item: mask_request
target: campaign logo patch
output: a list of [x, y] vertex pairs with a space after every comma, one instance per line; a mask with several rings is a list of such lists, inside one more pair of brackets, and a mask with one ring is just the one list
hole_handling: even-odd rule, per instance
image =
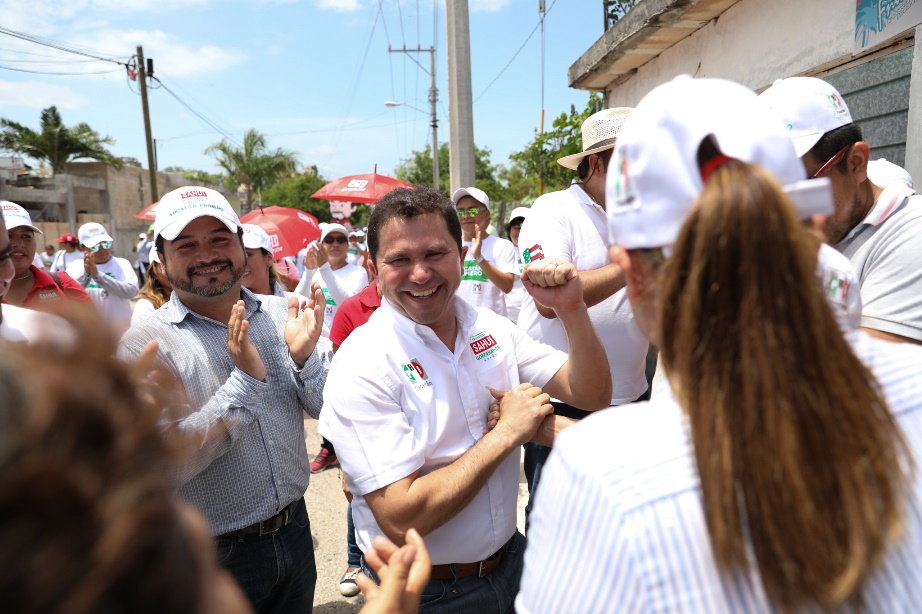
[[542, 260], [545, 258], [541, 244], [535, 244], [535, 245], [525, 249], [522, 254], [524, 260], [526, 264], [535, 261]]
[[847, 111], [844, 103], [838, 94], [834, 92], [830, 92], [827, 94], [827, 98], [830, 103], [835, 111], [836, 116], [844, 115]]
[[484, 360], [488, 360], [495, 356], [499, 351], [500, 347], [493, 336], [485, 332], [480, 332], [470, 337], [469, 344], [476, 360], [480, 361]]
[[401, 365], [403, 371], [413, 386], [415, 390], [421, 390], [432, 385], [428, 378], [424, 368], [416, 358], [413, 358], [407, 363]]
[[846, 304], [848, 296], [850, 285], [846, 276], [841, 272], [830, 268], [827, 272], [827, 289], [830, 299], [842, 305]]

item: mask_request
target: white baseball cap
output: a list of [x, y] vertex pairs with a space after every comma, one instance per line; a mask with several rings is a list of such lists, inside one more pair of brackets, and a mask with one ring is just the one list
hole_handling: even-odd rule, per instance
[[149, 257], [148, 261], [152, 263], [155, 262], [159, 264], [161, 263], [159, 256], [156, 249], [156, 245], [152, 245], [149, 252]]
[[6, 226], [8, 230], [18, 227], [25, 226], [40, 234], [45, 234], [40, 229], [33, 225], [32, 219], [28, 211], [19, 205], [10, 201], [0, 201], [0, 210]]
[[343, 225], [336, 223], [329, 223], [323, 228], [320, 239], [321, 243], [329, 235], [335, 233], [341, 233], [344, 237], [348, 238], [349, 234], [347, 230]]
[[907, 170], [900, 166], [881, 158], [873, 161], [869, 161], [867, 165], [867, 171], [868, 177], [873, 184], [881, 188], [885, 188], [894, 183], [899, 183], [904, 185], [909, 188], [913, 188], [913, 181], [911, 176]]
[[529, 207], [518, 207], [513, 209], [509, 217], [509, 222], [518, 218], [526, 218], [530, 209]]
[[219, 220], [231, 231], [236, 233], [240, 225], [239, 218], [223, 195], [215, 190], [199, 186], [187, 186], [171, 191], [162, 197], [156, 211], [156, 217], [154, 225], [154, 238], [162, 236], [167, 240], [173, 240], [192, 221], [203, 216], [210, 216]]
[[451, 198], [452, 204], [456, 206], [462, 197], [469, 196], [479, 202], [489, 210], [490, 209], [489, 198], [485, 192], [475, 187], [471, 187], [467, 188], [459, 188], [452, 194]]
[[710, 135], [724, 156], [761, 166], [772, 173], [794, 203], [801, 217], [833, 213], [831, 186], [827, 178], [807, 180], [804, 167], [784, 129], [751, 90], [737, 83], [719, 79], [696, 79], [684, 74], [656, 88], [644, 97], [621, 131], [607, 178], [606, 197], [611, 242], [627, 249], [669, 247], [673, 244], [685, 219], [703, 188], [704, 182], [698, 160], [699, 147]]
[[792, 140], [798, 157], [802, 157], [813, 148], [823, 135], [839, 127], [853, 123], [852, 117], [844, 100], [836, 89], [828, 83], [820, 79], [812, 77], [792, 77], [778, 80], [761, 94], [760, 98], [778, 118]]
[[246, 249], [254, 249], [261, 248], [269, 254], [274, 254], [271, 237], [258, 225], [245, 223], [241, 225], [243, 229], [243, 244]]
[[114, 241], [102, 224], [90, 222], [83, 225], [78, 229], [78, 237], [80, 244], [86, 247], [91, 248], [104, 241]]

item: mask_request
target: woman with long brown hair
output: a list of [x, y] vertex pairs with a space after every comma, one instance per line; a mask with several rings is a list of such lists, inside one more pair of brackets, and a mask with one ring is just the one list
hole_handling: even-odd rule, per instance
[[147, 277], [139, 292], [133, 308], [131, 321], [132, 325], [152, 314], [170, 299], [173, 288], [171, 283], [165, 274], [155, 246], [150, 247], [149, 264], [147, 271]]
[[[620, 134], [609, 179], [608, 207], [613, 259], [624, 271], [635, 319], [660, 350], [666, 377], [649, 404], [600, 412], [562, 435], [547, 466], [533, 515], [517, 612], [590, 611], [746, 612], [857, 609], [883, 612], [922, 611], [922, 490], [913, 463], [922, 451], [922, 348], [877, 340], [859, 332], [842, 332], [816, 278], [816, 242], [796, 211], [811, 207], [832, 211], [827, 180], [808, 181], [790, 141], [750, 90], [732, 82], [684, 77], [654, 89], [639, 105]], [[579, 582], [592, 574], [594, 584]]]

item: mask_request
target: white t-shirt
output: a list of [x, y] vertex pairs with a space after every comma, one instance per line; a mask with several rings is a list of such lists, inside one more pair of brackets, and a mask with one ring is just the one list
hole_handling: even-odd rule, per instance
[[156, 309], [153, 304], [147, 298], [138, 298], [134, 305], [131, 318], [131, 326], [133, 326], [142, 320], [151, 315], [156, 311]]
[[93, 301], [103, 319], [107, 322], [119, 333], [123, 333], [131, 325], [132, 313], [131, 299], [137, 296], [139, 290], [137, 274], [128, 260], [113, 256], [105, 264], [97, 264], [98, 273], [95, 280], [86, 275], [83, 259], [71, 263], [65, 272], [83, 286]]
[[57, 251], [54, 256], [52, 264], [48, 272], [55, 272], [66, 271], [67, 267], [74, 261], [83, 259], [83, 255], [81, 251], [75, 250], [72, 252], [67, 252], [62, 249]]
[[507, 315], [512, 322], [517, 322], [523, 301], [527, 293], [521, 280], [521, 274], [524, 268], [524, 263], [520, 249], [514, 245], [516, 264], [516, 274], [512, 290], [505, 297], [507, 311]]
[[857, 275], [848, 258], [827, 244], [822, 243], [819, 249], [816, 274], [822, 283], [825, 294], [843, 332], [855, 331], [860, 325], [862, 310], [862, 304], [859, 281]]
[[364, 289], [369, 283], [367, 273], [364, 269], [347, 263], [342, 267], [334, 271], [328, 262], [317, 269], [306, 269], [294, 292], [305, 297], [310, 296], [310, 287], [312, 282], [316, 281], [322, 289], [326, 303], [324, 311], [324, 320], [322, 336], [329, 337], [330, 328], [336, 311], [343, 301]]
[[[463, 264], [464, 269], [456, 295], [462, 298], [471, 305], [477, 307], [485, 307], [500, 315], [507, 316], [505, 293], [490, 280], [482, 270], [480, 266], [471, 256], [471, 242], [464, 241], [463, 246], [468, 248], [467, 256]], [[501, 272], [518, 274], [515, 259], [515, 249], [510, 241], [496, 237], [489, 234], [483, 241], [481, 249], [481, 256]]]
[[861, 326], [922, 341], [922, 243], [922, 197], [904, 185], [895, 183], [884, 189], [865, 218], [834, 247], [851, 261], [860, 281], [862, 303]]
[[[375, 536], [383, 534], [363, 496], [419, 471], [423, 476], [453, 462], [482, 438], [492, 397], [486, 387], [505, 391], [525, 381], [543, 387], [566, 361], [566, 355], [531, 338], [505, 318], [482, 308], [476, 310], [461, 300], [453, 301], [459, 329], [453, 353], [437, 338], [431, 328], [416, 323], [396, 311], [385, 299], [366, 324], [354, 330], [337, 352], [327, 378], [318, 431], [334, 444], [353, 496], [353, 512], [359, 546], [367, 552]], [[471, 501], [446, 523], [424, 537], [434, 564], [474, 562], [485, 558], [505, 544], [515, 533], [519, 475], [519, 454], [512, 453], [503, 461]]]
[[2, 318], [0, 325], [0, 340], [7, 342], [31, 343], [46, 342], [69, 344], [74, 341], [74, 331], [66, 321], [56, 316], [49, 314], [8, 304], [1, 304], [0, 311]]
[[[596, 412], [559, 436], [541, 475], [541, 484], [531, 516], [528, 546], [515, 611], [525, 614], [567, 612], [704, 612], [716, 614], [781, 611], [768, 603], [757, 569], [742, 574], [724, 574], [717, 568], [708, 536], [694, 451], [689, 435], [687, 414], [679, 407], [664, 380], [652, 402]], [[922, 380], [919, 376], [922, 348], [909, 344], [888, 343], [857, 331], [850, 336], [855, 354], [868, 366], [882, 387], [894, 419], [899, 423], [910, 451], [917, 463], [922, 456]], [[922, 575], [922, 477], [917, 473], [908, 487], [904, 530], [863, 590], [865, 613], [919, 612], [922, 604], [919, 580]], [[605, 579], [586, 590], [585, 578], [600, 575]]]
[[[526, 266], [531, 261], [554, 258], [574, 264], [578, 270], [595, 270], [610, 263], [606, 212], [577, 185], [572, 185], [566, 190], [546, 194], [536, 200], [520, 230], [519, 243]], [[589, 315], [606, 351], [613, 384], [611, 404], [618, 405], [634, 401], [646, 391], [645, 362], [649, 342], [636, 325], [626, 291], [622, 289], [598, 304], [589, 308]], [[559, 320], [545, 318], [538, 311], [531, 296], [526, 292], [517, 323], [533, 337], [567, 352], [566, 334]]]

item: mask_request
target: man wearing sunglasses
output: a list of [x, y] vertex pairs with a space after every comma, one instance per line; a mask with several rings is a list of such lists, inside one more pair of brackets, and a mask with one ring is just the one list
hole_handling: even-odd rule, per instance
[[97, 223], [86, 223], [78, 229], [78, 237], [83, 255], [83, 259], [72, 262], [65, 272], [84, 287], [104, 320], [112, 326], [116, 334], [121, 335], [130, 325], [132, 311], [131, 300], [138, 294], [139, 288], [137, 275], [129, 260], [112, 256], [113, 239], [102, 225]]
[[863, 306], [860, 327], [870, 334], [891, 341], [922, 343], [922, 231], [922, 199], [905, 182], [894, 182], [881, 186], [875, 185], [868, 176], [869, 146], [863, 139], [861, 129], [853, 120], [846, 103], [836, 89], [821, 79], [809, 77], [794, 77], [777, 81], [761, 95], [762, 101], [783, 121], [810, 178], [829, 178], [832, 186], [835, 210], [825, 223], [826, 240], [850, 260], [858, 275]]
[[512, 290], [518, 272], [514, 247], [510, 241], [491, 235], [487, 231], [490, 221], [489, 198], [485, 192], [474, 187], [456, 189], [451, 199], [456, 209], [462, 229], [463, 246], [467, 248], [464, 269], [457, 295], [474, 307], [485, 307], [502, 316], [507, 316], [505, 295]]

